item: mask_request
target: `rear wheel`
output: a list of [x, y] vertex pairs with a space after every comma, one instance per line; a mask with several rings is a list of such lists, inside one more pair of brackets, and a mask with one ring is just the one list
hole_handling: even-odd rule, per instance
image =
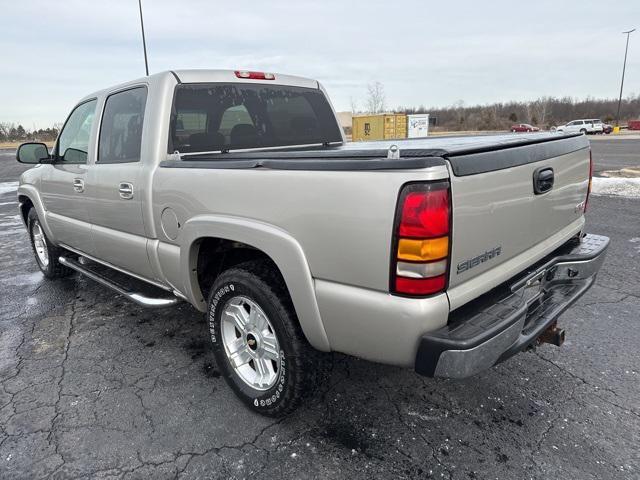
[[63, 253], [62, 249], [53, 245], [46, 236], [39, 219], [35, 208], [30, 208], [27, 218], [27, 225], [32, 247], [38, 266], [46, 278], [60, 278], [68, 275], [73, 271], [59, 263], [58, 258]]
[[587, 135], [585, 134], [587, 134], [587, 130], [585, 129], [580, 129], [580, 133]]
[[242, 264], [225, 271], [216, 279], [210, 293], [208, 303], [208, 315], [210, 334], [217, 363], [225, 379], [240, 399], [256, 412], [270, 416], [279, 416], [289, 413], [299, 405], [305, 393], [311, 391], [315, 384], [315, 360], [317, 353], [309, 344], [301, 330], [291, 301], [283, 281], [276, 269], [267, 262], [257, 261]]

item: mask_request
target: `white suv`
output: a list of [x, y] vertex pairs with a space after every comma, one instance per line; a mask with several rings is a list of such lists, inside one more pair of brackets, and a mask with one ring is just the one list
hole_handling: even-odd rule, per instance
[[578, 132], [586, 134], [598, 133], [602, 133], [604, 128], [602, 120], [596, 119], [581, 119], [568, 122], [567, 124], [556, 127], [552, 127], [551, 131], [555, 131], [569, 133], [573, 133]]

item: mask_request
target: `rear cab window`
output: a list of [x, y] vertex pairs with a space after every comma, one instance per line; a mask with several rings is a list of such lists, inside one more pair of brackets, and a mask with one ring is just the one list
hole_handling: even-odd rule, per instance
[[333, 112], [323, 93], [318, 89], [276, 85], [233, 83], [212, 83], [208, 84], [183, 84], [176, 86], [170, 129], [168, 152], [178, 151], [182, 153], [225, 151], [241, 149], [332, 143], [342, 141], [341, 133]]
[[138, 162], [140, 158], [143, 125], [147, 94], [147, 88], [143, 86], [133, 88], [109, 95], [106, 100], [100, 127], [99, 143], [97, 163], [123, 163]]

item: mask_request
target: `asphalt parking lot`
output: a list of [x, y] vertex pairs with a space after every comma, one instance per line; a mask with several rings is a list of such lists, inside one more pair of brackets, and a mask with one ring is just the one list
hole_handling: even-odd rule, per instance
[[[424, 379], [409, 371], [335, 355], [332, 375], [305, 406], [285, 419], [275, 420], [254, 415], [244, 408], [222, 380], [210, 350], [207, 329], [202, 316], [186, 304], [162, 311], [145, 311], [91, 281], [75, 276], [59, 281], [45, 281], [37, 269], [26, 233], [15, 208], [15, 183], [22, 167], [14, 161], [14, 152], [0, 151], [0, 472], [0, 478], [53, 478], [367, 478], [525, 479], [534, 478], [625, 479], [640, 478], [640, 218], [639, 198], [593, 196], [588, 211], [589, 232], [611, 236], [612, 242], [605, 264], [593, 289], [560, 319], [568, 337], [563, 347], [543, 346], [533, 353], [523, 353], [489, 371], [465, 381]], [[596, 171], [640, 165], [640, 140], [604, 140], [593, 142]]]

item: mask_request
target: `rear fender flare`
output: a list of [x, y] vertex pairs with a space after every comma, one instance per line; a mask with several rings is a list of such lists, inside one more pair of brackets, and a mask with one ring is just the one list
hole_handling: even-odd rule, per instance
[[241, 242], [262, 251], [274, 261], [283, 276], [304, 334], [312, 346], [319, 350], [330, 351], [330, 345], [321, 318], [315, 294], [314, 282], [302, 247], [289, 233], [275, 226], [254, 220], [245, 218], [220, 215], [200, 215], [185, 222], [181, 236], [180, 259], [180, 270], [186, 274], [184, 279], [185, 295], [195, 307], [202, 311], [206, 311], [206, 301], [199, 287], [197, 270], [198, 248], [198, 240], [209, 237]]

